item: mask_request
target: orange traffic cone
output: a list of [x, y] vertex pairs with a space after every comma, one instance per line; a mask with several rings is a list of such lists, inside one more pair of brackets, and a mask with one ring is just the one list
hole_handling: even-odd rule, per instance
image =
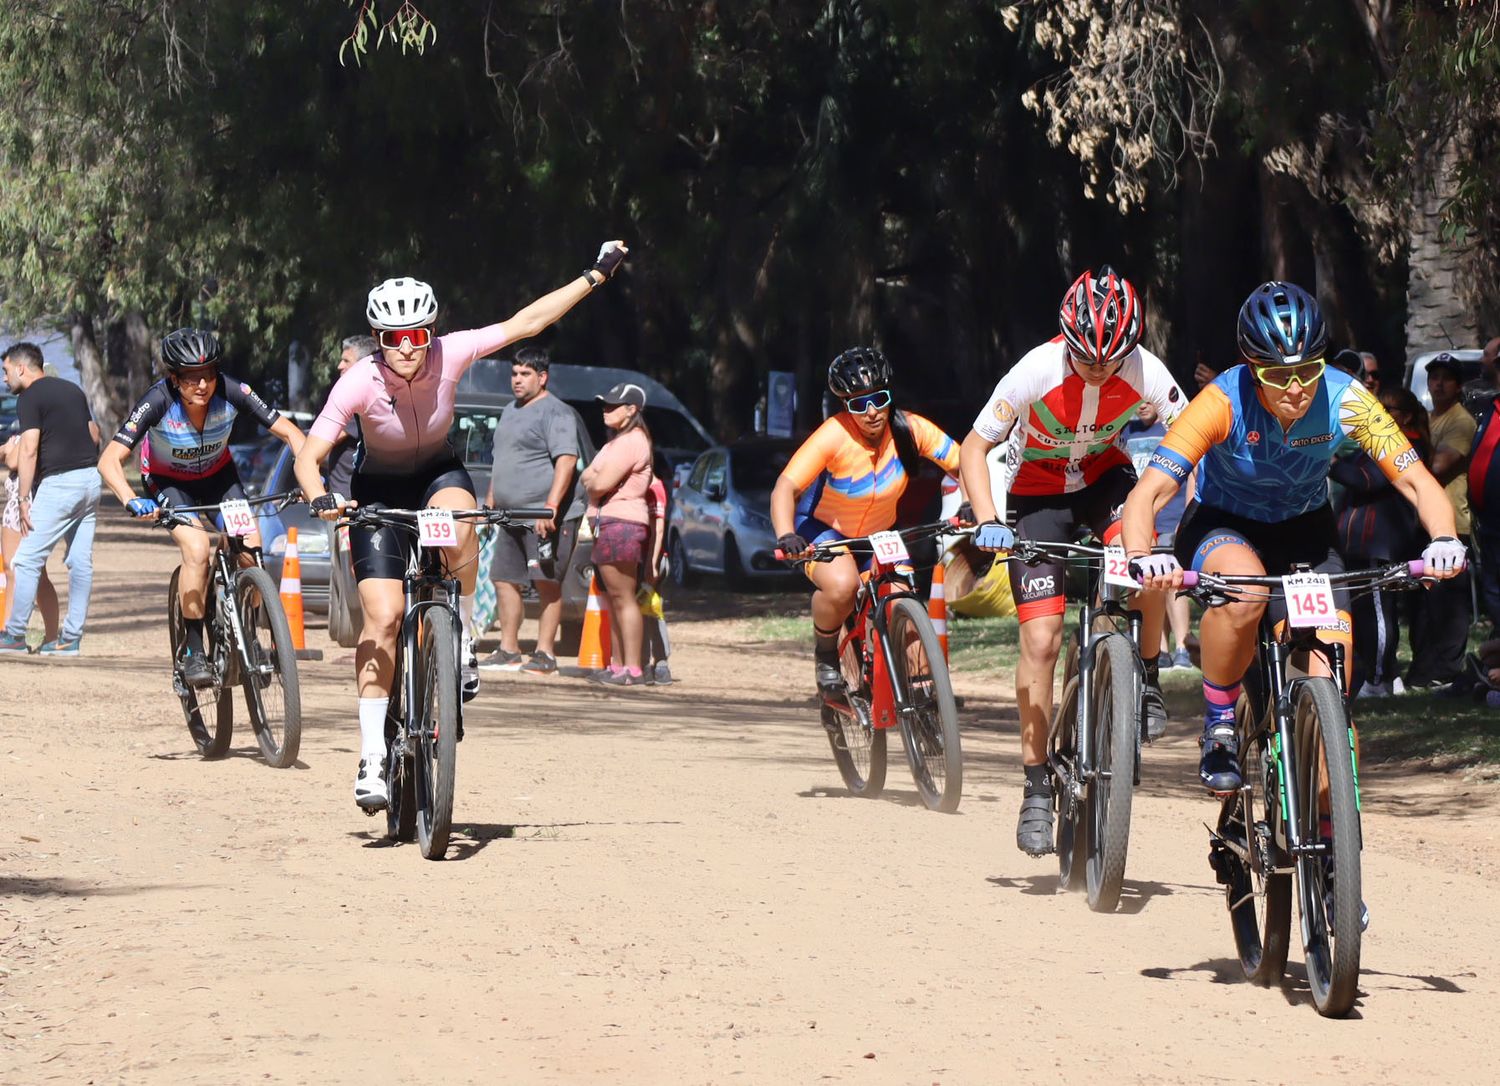
[[305, 642], [304, 610], [301, 581], [300, 559], [297, 544], [298, 528], [290, 527], [287, 531], [286, 550], [283, 559], [279, 594], [290, 628], [292, 643], [298, 659], [322, 660], [322, 650], [307, 650]]
[[11, 607], [11, 593], [7, 567], [2, 553], [0, 556], [0, 626], [9, 620]]
[[934, 567], [928, 605], [928, 615], [941, 645], [945, 662], [949, 659], [949, 643], [946, 620], [945, 579], [944, 565], [940, 560]]
[[591, 578], [577, 662], [578, 669], [595, 672], [608, 666], [610, 655], [610, 625], [608, 613], [598, 586], [598, 577], [596, 572]]

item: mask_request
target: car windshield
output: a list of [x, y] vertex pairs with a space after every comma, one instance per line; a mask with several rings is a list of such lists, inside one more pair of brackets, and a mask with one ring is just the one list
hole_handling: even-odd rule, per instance
[[734, 490], [749, 495], [769, 494], [792, 455], [792, 448], [760, 448], [752, 451], [747, 450], [734, 452], [731, 456], [731, 474]]
[[460, 407], [455, 410], [454, 417], [449, 433], [449, 441], [460, 461], [466, 465], [491, 465], [493, 458], [494, 433], [500, 416], [500, 410], [491, 408], [467, 408]]
[[[688, 451], [695, 454], [706, 449], [709, 445], [685, 417], [674, 409], [648, 406], [645, 411], [646, 421], [654, 446]], [[611, 436], [603, 422], [601, 405], [595, 401], [568, 401], [579, 412], [596, 447], [601, 447]]]
[[267, 477], [283, 444], [277, 437], [267, 437], [257, 441], [231, 444], [229, 448], [242, 484], [252, 494], [264, 494]]

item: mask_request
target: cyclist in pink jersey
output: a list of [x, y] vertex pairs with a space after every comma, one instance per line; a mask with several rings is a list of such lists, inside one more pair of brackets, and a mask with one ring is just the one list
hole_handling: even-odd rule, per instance
[[[476, 509], [475, 485], [448, 442], [458, 381], [476, 359], [543, 331], [614, 274], [626, 257], [623, 241], [606, 242], [594, 264], [575, 280], [531, 303], [509, 319], [483, 328], [433, 337], [438, 305], [428, 284], [409, 278], [387, 280], [370, 291], [366, 314], [380, 350], [350, 366], [338, 379], [295, 462], [296, 476], [316, 514], [335, 521], [344, 509], [373, 503], [395, 508]], [[385, 759], [385, 720], [393, 675], [396, 643], [404, 608], [402, 588], [407, 540], [391, 529], [351, 530], [350, 545], [364, 616], [356, 656], [362, 755], [355, 787], [356, 804], [370, 813], [388, 806]], [[450, 572], [459, 579], [464, 701], [478, 694], [478, 669], [471, 638], [478, 546], [472, 525], [457, 521], [458, 543], [444, 553]], [[349, 496], [328, 494], [318, 465], [343, 435], [347, 422], [359, 417], [361, 438]]]
[[[1080, 524], [1088, 526], [1104, 544], [1119, 540], [1121, 509], [1136, 480], [1131, 462], [1117, 440], [1142, 403], [1150, 401], [1168, 426], [1184, 408], [1186, 398], [1161, 361], [1139, 345], [1144, 323], [1142, 302], [1131, 284], [1107, 266], [1079, 277], [1065, 295], [1059, 311], [1060, 336], [1028, 352], [999, 383], [961, 446], [962, 478], [978, 523], [973, 542], [985, 550], [1008, 550], [1018, 536], [1030, 541], [1071, 542]], [[1029, 566], [1013, 560], [1008, 571], [1021, 625], [1016, 682], [1025, 784], [1017, 834], [1017, 847], [1035, 857], [1053, 852], [1053, 791], [1047, 768], [1046, 741], [1052, 709], [1054, 674], [1064, 628], [1066, 564], [1055, 560]], [[1164, 597], [1145, 593], [1135, 603], [1142, 612], [1143, 700], [1148, 738], [1155, 739], [1165, 731], [1166, 714], [1156, 669], [1164, 614]], [[1011, 445], [1012, 463], [1020, 462], [1009, 491], [1016, 518], [1015, 532], [997, 520], [987, 454], [1020, 426], [1020, 448]]]

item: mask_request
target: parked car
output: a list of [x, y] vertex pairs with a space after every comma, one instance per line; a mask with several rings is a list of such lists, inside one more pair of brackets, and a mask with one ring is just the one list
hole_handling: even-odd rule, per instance
[[1485, 376], [1481, 362], [1483, 351], [1478, 348], [1464, 348], [1462, 349], [1433, 350], [1414, 355], [1408, 362], [1406, 370], [1406, 385], [1428, 411], [1432, 410], [1432, 399], [1428, 388], [1426, 371], [1428, 362], [1439, 354], [1449, 353], [1462, 364], [1464, 385], [1474, 381], [1481, 381]]
[[[263, 563], [274, 580], [280, 580], [290, 526], [298, 528], [298, 545], [304, 606], [307, 611], [325, 614], [329, 609], [334, 527], [314, 516], [306, 504], [298, 502], [274, 514], [266, 506], [256, 507], [261, 530]], [[282, 493], [297, 489], [291, 450], [277, 438], [267, 436], [255, 441], [230, 445], [244, 489], [252, 497]]]
[[793, 571], [774, 557], [776, 538], [770, 519], [770, 495], [777, 479], [799, 444], [791, 439], [757, 438], [727, 446], [715, 446], [697, 457], [685, 480], [677, 487], [669, 514], [667, 543], [672, 580], [682, 586], [701, 573], [721, 574], [732, 584], [755, 578], [786, 576]]

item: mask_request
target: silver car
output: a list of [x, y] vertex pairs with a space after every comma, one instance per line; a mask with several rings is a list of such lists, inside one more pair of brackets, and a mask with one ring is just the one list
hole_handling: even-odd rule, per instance
[[685, 586], [699, 573], [720, 574], [731, 584], [755, 579], [790, 576], [792, 570], [774, 557], [776, 538], [770, 519], [770, 494], [781, 472], [798, 446], [790, 439], [760, 438], [725, 446], [716, 446], [701, 454], [676, 488], [668, 522], [668, 555], [674, 583]]

